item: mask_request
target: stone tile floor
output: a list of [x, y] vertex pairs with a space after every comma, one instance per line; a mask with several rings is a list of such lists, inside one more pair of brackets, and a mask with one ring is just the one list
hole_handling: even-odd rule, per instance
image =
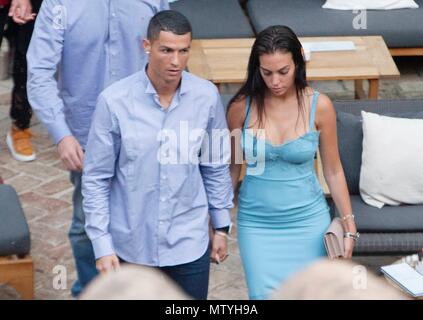
[[[32, 244], [32, 255], [35, 266], [35, 299], [71, 299], [69, 290], [76, 276], [71, 250], [67, 235], [71, 219], [71, 206], [72, 189], [68, 176], [57, 156], [56, 149], [49, 138], [46, 131], [35, 117], [32, 122], [32, 129], [35, 134], [34, 143], [38, 156], [37, 160], [31, 163], [21, 163], [16, 161], [10, 156], [5, 143], [5, 137], [10, 125], [9, 115], [10, 95], [12, 84], [10, 79], [0, 82], [0, 175], [18, 191], [30, 227]], [[212, 267], [210, 281], [209, 299], [248, 299], [247, 292], [236, 240], [236, 229], [229, 243], [230, 255], [226, 262]], [[381, 82], [379, 98], [423, 98], [423, 59], [419, 57], [395, 58], [401, 73], [401, 80], [386, 80]], [[316, 89], [327, 94], [333, 99], [353, 99], [353, 83], [349, 81], [313, 82], [312, 84]], [[53, 283], [55, 274], [53, 270], [57, 266], [64, 266], [67, 271], [67, 288], [62, 290], [54, 290]], [[394, 261], [398, 257], [363, 257], [355, 260], [372, 268]], [[5, 285], [0, 285], [0, 299], [15, 299], [19, 298], [18, 294], [11, 288]], [[234, 88], [226, 85], [222, 90], [233, 92]], [[235, 222], [235, 210], [233, 216]]]

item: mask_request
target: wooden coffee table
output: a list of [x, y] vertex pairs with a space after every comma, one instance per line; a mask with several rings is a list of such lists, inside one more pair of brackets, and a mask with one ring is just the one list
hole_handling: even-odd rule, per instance
[[[363, 80], [369, 80], [369, 98], [378, 99], [379, 80], [387, 78], [394, 79], [399, 78], [400, 74], [384, 41], [381, 36], [363, 36], [361, 37], [306, 37], [300, 38], [300, 42], [333, 41], [353, 41], [356, 47], [354, 51], [311, 52], [311, 60], [307, 62], [307, 80], [354, 80], [356, 97], [360, 98], [364, 97]], [[218, 85], [224, 83], [241, 83], [245, 80], [248, 61], [254, 38], [246, 39], [219, 39], [193, 40], [187, 69], [192, 73], [209, 80]]]

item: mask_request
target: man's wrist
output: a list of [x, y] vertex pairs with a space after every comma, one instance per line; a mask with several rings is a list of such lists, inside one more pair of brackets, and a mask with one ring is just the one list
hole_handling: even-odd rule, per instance
[[223, 232], [227, 234], [229, 234], [230, 228], [230, 226], [224, 226], [226, 227], [216, 228], [214, 230], [219, 232]]

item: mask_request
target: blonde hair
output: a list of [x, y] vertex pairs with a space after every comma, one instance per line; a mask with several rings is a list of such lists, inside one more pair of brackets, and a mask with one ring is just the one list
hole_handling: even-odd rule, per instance
[[92, 281], [80, 296], [79, 299], [84, 300], [187, 300], [191, 299], [188, 295], [167, 276], [158, 270], [151, 267], [130, 265], [122, 265], [119, 271], [109, 273], [104, 275], [100, 275]]
[[275, 291], [271, 297], [274, 300], [344, 300], [402, 300], [409, 298], [398, 289], [389, 284], [386, 279], [377, 276], [363, 267], [349, 261], [341, 260], [333, 260], [323, 259], [313, 264], [304, 270], [296, 274], [285, 282], [280, 288]]

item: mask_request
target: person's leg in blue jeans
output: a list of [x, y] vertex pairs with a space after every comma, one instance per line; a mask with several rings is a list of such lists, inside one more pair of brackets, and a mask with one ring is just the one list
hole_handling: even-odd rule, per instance
[[85, 217], [82, 205], [81, 180], [82, 174], [78, 172], [71, 172], [70, 176], [72, 184], [74, 185], [73, 202], [73, 215], [72, 224], [69, 233], [69, 237], [74, 256], [76, 269], [78, 278], [70, 291], [75, 298], [84, 288], [97, 274], [95, 258], [92, 244], [85, 231]]
[[208, 248], [205, 253], [202, 257], [192, 262], [180, 265], [158, 268], [162, 271], [168, 275], [172, 279], [189, 295], [193, 298], [197, 300], [207, 300], [210, 266], [210, 249]]

